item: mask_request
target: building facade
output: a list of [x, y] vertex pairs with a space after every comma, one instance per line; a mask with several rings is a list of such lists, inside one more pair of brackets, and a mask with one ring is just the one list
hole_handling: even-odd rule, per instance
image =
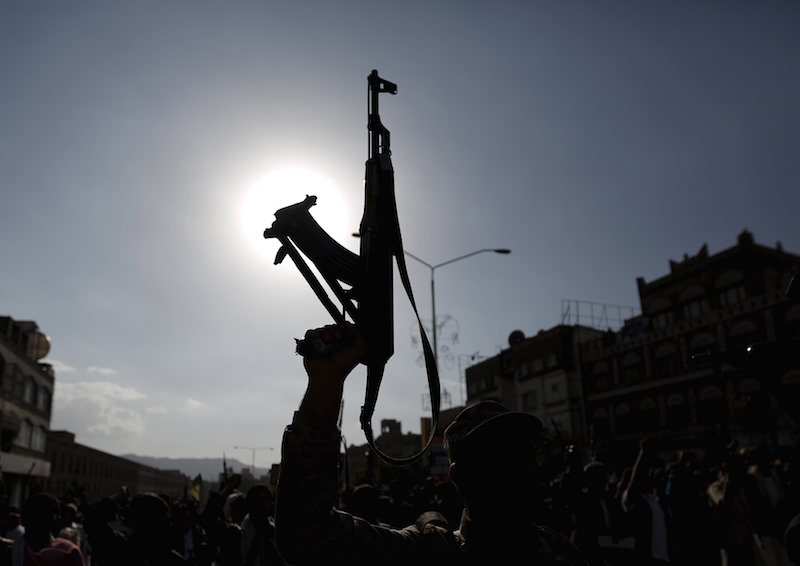
[[17, 321], [9, 317], [0, 317], [0, 463], [5, 497], [12, 504], [18, 506], [27, 495], [28, 486], [33, 482], [45, 480], [50, 476], [50, 464], [45, 455], [47, 435], [49, 431], [55, 378], [52, 366], [39, 361], [48, 354], [50, 346], [49, 338], [41, 332], [34, 321]]
[[758, 367], [737, 363], [734, 355], [750, 345], [800, 339], [800, 300], [786, 293], [793, 276], [800, 273], [800, 256], [786, 252], [779, 243], [773, 248], [757, 244], [749, 231], [740, 233], [736, 245], [710, 256], [705, 244], [695, 256], [685, 255], [682, 261], [669, 261], [670, 273], [650, 282], [637, 278], [641, 314], [627, 319], [620, 330], [561, 325], [526, 339], [517, 330], [510, 336], [509, 347], [493, 357], [466, 369], [468, 405], [480, 399], [496, 399], [513, 409], [529, 412], [540, 418], [547, 429], [604, 457], [628, 461], [637, 441], [644, 436], [660, 439], [665, 450], [706, 446], [714, 439], [726, 438], [745, 446], [766, 443], [779, 447], [793, 444], [798, 428], [781, 407], [779, 400], [797, 396], [800, 389], [800, 365], [791, 358]]
[[466, 369], [468, 404], [485, 399], [499, 401], [513, 410], [531, 413], [541, 420], [545, 428], [566, 442], [582, 442], [586, 440], [587, 426], [583, 400], [584, 395], [579, 362], [580, 345], [603, 335], [602, 331], [578, 325], [559, 325], [548, 330], [542, 330], [532, 337], [525, 337], [518, 329], [509, 335], [509, 346], [498, 354]]
[[59, 497], [70, 498], [84, 498], [90, 502], [115, 495], [124, 486], [132, 495], [144, 491], [167, 495], [172, 498], [181, 499], [190, 495], [191, 487], [191, 479], [177, 470], [162, 470], [141, 464], [76, 443], [74, 434], [67, 431], [50, 431], [47, 443], [46, 456], [51, 465], [51, 473], [42, 486], [45, 490]]
[[773, 445], [791, 445], [798, 428], [777, 403], [783, 395], [796, 395], [800, 380], [800, 368], [795, 361], [775, 369], [780, 375], [767, 376], [765, 367], [746, 367], [731, 361], [749, 345], [800, 338], [800, 304], [786, 295], [791, 278], [800, 272], [800, 256], [785, 252], [779, 242], [774, 249], [756, 244], [751, 233], [744, 231], [738, 236], [737, 245], [710, 256], [705, 244], [695, 256], [685, 255], [682, 261], [670, 261], [670, 273], [653, 281], [637, 280], [642, 315], [628, 320], [622, 330], [581, 346], [581, 362], [590, 437], [602, 451], [643, 436], [662, 438], [665, 447], [705, 447], [715, 439], [729, 439], [746, 446], [768, 442]]

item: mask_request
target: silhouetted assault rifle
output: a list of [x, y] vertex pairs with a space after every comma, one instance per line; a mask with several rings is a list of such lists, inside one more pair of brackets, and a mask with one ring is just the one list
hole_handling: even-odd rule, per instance
[[[431, 401], [432, 423], [431, 431], [436, 431], [440, 406], [439, 377], [433, 352], [417, 311], [406, 267], [396, 207], [393, 169], [390, 156], [390, 133], [381, 122], [378, 110], [379, 93], [397, 94], [397, 85], [379, 77], [375, 69], [368, 77], [368, 119], [369, 149], [365, 175], [365, 203], [360, 228], [360, 254], [356, 255], [339, 244], [320, 227], [308, 211], [316, 202], [316, 196], [307, 196], [302, 202], [277, 210], [273, 225], [264, 232], [264, 238], [276, 238], [282, 243], [274, 262], [280, 264], [288, 254], [333, 319], [341, 325], [348, 315], [363, 334], [366, 344], [367, 378], [365, 400], [361, 410], [360, 421], [370, 447], [381, 459], [391, 464], [409, 464], [420, 458], [430, 446], [433, 434], [420, 452], [409, 457], [398, 458], [387, 455], [375, 446], [371, 422], [386, 363], [393, 354], [393, 261], [397, 262], [399, 275], [409, 300], [415, 312], [422, 340]], [[305, 357], [325, 357], [337, 348], [314, 341], [297, 340], [297, 352]], [[341, 309], [333, 302], [318, 279], [305, 262], [303, 254], [311, 261], [341, 304]]]

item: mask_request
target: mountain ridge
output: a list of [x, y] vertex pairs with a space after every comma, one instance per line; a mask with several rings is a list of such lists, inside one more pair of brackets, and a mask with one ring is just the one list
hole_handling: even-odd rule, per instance
[[[219, 481], [219, 475], [223, 473], [223, 458], [196, 458], [188, 457], [178, 458], [145, 456], [133, 454], [122, 454], [121, 457], [137, 463], [161, 470], [177, 470], [193, 479], [199, 474], [205, 482], [215, 482]], [[228, 473], [241, 473], [243, 468], [251, 468], [250, 464], [245, 464], [234, 458], [224, 458]], [[254, 475], [257, 479], [268, 473], [267, 469], [256, 466]]]

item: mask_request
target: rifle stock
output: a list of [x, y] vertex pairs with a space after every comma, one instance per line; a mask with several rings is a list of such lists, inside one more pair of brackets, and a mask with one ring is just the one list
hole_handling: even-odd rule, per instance
[[[378, 110], [379, 93], [397, 94], [397, 85], [381, 78], [374, 69], [368, 77], [369, 104], [368, 115], [369, 152], [365, 167], [364, 211], [360, 225], [360, 254], [356, 255], [337, 243], [316, 222], [308, 211], [316, 202], [316, 196], [307, 196], [305, 200], [277, 211], [273, 225], [264, 231], [264, 238], [276, 238], [282, 243], [275, 260], [276, 265], [289, 255], [333, 319], [341, 325], [348, 315], [359, 328], [366, 342], [367, 381], [364, 405], [361, 410], [360, 422], [370, 446], [379, 457], [390, 464], [408, 464], [420, 458], [430, 445], [434, 435], [430, 436], [426, 446], [417, 454], [404, 458], [395, 458], [384, 453], [375, 445], [371, 423], [385, 367], [394, 352], [393, 315], [393, 273], [396, 260], [403, 286], [415, 312], [422, 340], [431, 399], [432, 431], [437, 427], [440, 401], [439, 380], [434, 356], [416, 307], [406, 269], [395, 199], [393, 166], [391, 162], [390, 133], [382, 124]], [[296, 351], [306, 357], [318, 357], [330, 355], [332, 348], [298, 339]], [[303, 255], [311, 261], [341, 304], [341, 310], [337, 307], [306, 263]]]

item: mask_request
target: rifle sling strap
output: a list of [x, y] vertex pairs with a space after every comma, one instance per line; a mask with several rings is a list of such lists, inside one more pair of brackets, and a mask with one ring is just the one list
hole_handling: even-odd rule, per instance
[[[391, 456], [382, 451], [375, 443], [371, 422], [377, 400], [378, 388], [367, 388], [365, 403], [361, 409], [360, 422], [370, 449], [374, 453], [385, 462], [392, 465], [406, 465], [411, 464], [423, 457], [431, 445], [437, 430], [440, 410], [440, 384], [436, 359], [418, 312], [407, 271], [405, 258], [395, 209], [396, 242], [394, 257], [397, 263], [399, 275], [409, 301], [414, 311], [422, 341], [425, 364], [427, 374], [431, 405], [431, 425], [428, 431], [428, 438], [424, 447], [418, 452], [410, 456], [399, 458]], [[380, 383], [385, 363], [372, 363], [367, 366], [367, 382]]]

